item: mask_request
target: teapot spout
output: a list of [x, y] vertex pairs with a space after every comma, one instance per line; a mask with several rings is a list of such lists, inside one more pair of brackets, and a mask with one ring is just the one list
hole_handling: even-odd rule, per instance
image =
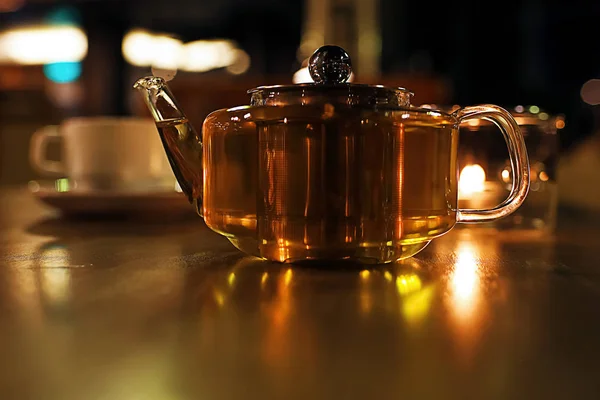
[[163, 79], [159, 77], [149, 76], [138, 80], [134, 86], [141, 94], [153, 117], [155, 122], [169, 161], [175, 176], [181, 188], [191, 203], [195, 203], [199, 213], [201, 209], [203, 184], [202, 155], [202, 137], [194, 129], [185, 115], [176, 102], [174, 97]]

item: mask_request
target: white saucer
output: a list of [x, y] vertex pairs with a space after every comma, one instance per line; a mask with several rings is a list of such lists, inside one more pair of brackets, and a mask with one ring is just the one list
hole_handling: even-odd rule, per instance
[[152, 217], [179, 216], [191, 215], [195, 214], [193, 206], [189, 204], [184, 194], [175, 188], [150, 189], [146, 191], [94, 191], [73, 189], [66, 178], [47, 181], [31, 181], [28, 186], [32, 194], [40, 201], [58, 210], [66, 216], [103, 215], [144, 216]]

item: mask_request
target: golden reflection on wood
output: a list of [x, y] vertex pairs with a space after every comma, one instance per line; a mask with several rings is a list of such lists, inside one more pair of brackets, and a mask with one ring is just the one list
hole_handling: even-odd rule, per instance
[[359, 303], [360, 313], [364, 316], [368, 316], [371, 312], [373, 305], [373, 289], [371, 285], [371, 274], [369, 270], [364, 270], [359, 273], [360, 288], [359, 299]]
[[597, 399], [597, 357], [600, 350], [599, 280], [598, 224], [596, 220], [563, 218], [554, 240], [534, 240], [476, 230], [456, 230], [436, 241], [416, 258], [383, 267], [338, 268], [328, 265], [293, 267], [240, 256], [227, 241], [200, 224], [189, 227], [122, 222], [57, 222], [44, 231], [42, 220], [50, 215], [25, 194], [5, 196], [0, 193], [0, 299], [1, 367], [4, 398], [25, 399], [145, 398], [149, 399], [226, 398], [268, 399], [395, 398], [503, 399], [567, 397]]
[[493, 242], [478, 239], [472, 231], [467, 230], [461, 233], [462, 240], [455, 245], [455, 259], [452, 271], [448, 274], [447, 285], [447, 306], [449, 310], [448, 316], [451, 327], [456, 339], [458, 353], [461, 360], [468, 363], [472, 362], [484, 333], [486, 320], [489, 316], [489, 303], [486, 297], [489, 283], [493, 281], [493, 273], [482, 268], [482, 260], [491, 258], [496, 256], [496, 251]]
[[480, 285], [479, 266], [476, 257], [476, 251], [470, 243], [463, 243], [458, 247], [457, 258], [450, 279], [451, 283], [452, 303], [452, 309], [457, 318], [464, 321], [472, 318], [477, 305], [476, 303], [480, 294]]
[[276, 288], [276, 294], [274, 299], [268, 306], [268, 326], [263, 345], [263, 355], [267, 363], [276, 369], [282, 367], [286, 362], [292, 350], [290, 347], [295, 345], [289, 341], [290, 333], [290, 314], [293, 307], [291, 291], [291, 286], [293, 278], [293, 272], [291, 268], [286, 270], [281, 270], [275, 282]]

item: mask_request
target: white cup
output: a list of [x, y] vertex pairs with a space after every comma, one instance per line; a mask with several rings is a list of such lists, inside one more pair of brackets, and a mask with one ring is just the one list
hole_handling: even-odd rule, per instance
[[[46, 126], [34, 133], [30, 145], [30, 161], [33, 167], [44, 175], [68, 177], [78, 190], [119, 190], [132, 191], [175, 187], [175, 178], [168, 161], [154, 123], [151, 119], [128, 117], [88, 117], [67, 119], [60, 126]], [[51, 140], [60, 140], [62, 144], [61, 161], [47, 160], [47, 147]]]

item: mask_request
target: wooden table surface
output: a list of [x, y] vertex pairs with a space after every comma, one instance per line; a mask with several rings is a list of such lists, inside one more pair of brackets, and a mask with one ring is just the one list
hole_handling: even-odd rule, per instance
[[599, 399], [600, 391], [600, 221], [593, 217], [561, 210], [559, 228], [553, 238], [537, 239], [457, 229], [437, 240], [415, 258], [399, 264], [362, 270], [300, 267], [275, 264], [244, 257], [224, 239], [208, 230], [196, 216], [181, 223], [129, 221], [64, 221], [39, 203], [24, 189], [2, 189], [0, 197], [0, 399], [43, 400], [328, 399]]

